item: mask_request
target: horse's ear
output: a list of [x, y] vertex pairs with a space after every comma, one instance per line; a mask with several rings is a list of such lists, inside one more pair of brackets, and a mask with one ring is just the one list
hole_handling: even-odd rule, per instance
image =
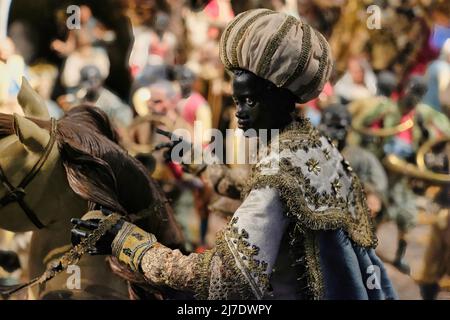
[[50, 116], [44, 100], [42, 98], [38, 93], [34, 91], [28, 81], [22, 76], [22, 85], [18, 97], [19, 104], [22, 106], [24, 113], [27, 116], [41, 119], [46, 120], [50, 119]]
[[14, 129], [16, 134], [23, 145], [28, 149], [33, 152], [40, 153], [45, 150], [50, 138], [50, 133], [46, 130], [41, 128], [36, 124], [30, 120], [17, 114], [14, 114]]

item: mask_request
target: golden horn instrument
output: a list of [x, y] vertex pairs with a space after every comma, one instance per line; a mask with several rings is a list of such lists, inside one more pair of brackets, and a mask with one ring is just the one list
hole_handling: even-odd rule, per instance
[[425, 167], [425, 169], [421, 169], [417, 166], [407, 162], [404, 160], [392, 154], [387, 156], [383, 159], [383, 163], [387, 169], [397, 172], [407, 176], [433, 182], [435, 183], [442, 184], [450, 183], [450, 175], [448, 174], [435, 173]]
[[441, 143], [448, 142], [450, 142], [450, 137], [443, 137], [434, 140], [430, 140], [423, 144], [419, 149], [417, 153], [416, 158], [417, 167], [421, 170], [428, 170], [426, 166], [425, 159], [425, 155], [435, 146]]
[[369, 136], [373, 136], [383, 138], [389, 137], [410, 129], [414, 126], [414, 122], [412, 119], [408, 119], [408, 120], [394, 127], [375, 129], [363, 127], [357, 127], [353, 126], [352, 128], [359, 133], [362, 134]]

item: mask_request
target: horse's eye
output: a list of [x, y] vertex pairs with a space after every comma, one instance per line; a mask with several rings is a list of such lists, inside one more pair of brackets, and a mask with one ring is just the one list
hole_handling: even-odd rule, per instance
[[248, 98], [247, 96], [246, 100], [246, 104], [250, 106], [254, 106], [255, 105], [255, 101], [251, 98]]

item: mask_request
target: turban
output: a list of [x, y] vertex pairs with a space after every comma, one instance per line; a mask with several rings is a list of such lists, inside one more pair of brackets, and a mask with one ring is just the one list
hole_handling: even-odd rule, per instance
[[313, 99], [319, 95], [329, 78], [332, 68], [332, 59], [329, 45], [323, 35], [301, 20], [289, 15], [266, 9], [256, 9], [244, 12], [235, 17], [223, 32], [220, 43], [220, 56], [225, 68], [231, 71], [235, 69], [243, 69], [251, 72], [262, 78], [270, 81], [278, 87], [288, 89], [298, 98], [298, 102], [303, 103]]

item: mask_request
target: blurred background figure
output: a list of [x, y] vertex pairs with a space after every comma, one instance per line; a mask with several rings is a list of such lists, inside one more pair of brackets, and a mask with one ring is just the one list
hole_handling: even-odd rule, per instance
[[108, 55], [101, 42], [109, 42], [115, 40], [115, 35], [109, 31], [94, 17], [90, 8], [83, 4], [80, 8], [80, 28], [77, 28], [69, 30], [65, 42], [58, 39], [53, 41], [51, 45], [52, 49], [61, 55], [66, 58], [62, 73], [61, 79], [63, 84], [66, 88], [73, 88], [79, 85], [80, 81], [80, 70], [87, 65], [95, 65], [100, 70], [101, 74], [104, 79], [108, 77], [110, 70], [110, 63]]
[[174, 35], [169, 29], [170, 19], [169, 15], [163, 12], [157, 12], [156, 19], [154, 29], [150, 34], [149, 54], [148, 59], [148, 64], [164, 64], [173, 65], [175, 62], [175, 52], [177, 45], [177, 40]]
[[104, 80], [100, 70], [95, 66], [91, 65], [83, 68], [80, 73], [81, 85], [80, 84], [79, 94], [85, 93], [83, 101], [91, 103], [106, 112], [106, 113], [112, 121], [115, 126], [123, 130], [131, 124], [132, 118], [132, 113], [131, 108], [122, 101], [119, 97], [104, 86]]
[[428, 85], [424, 78], [419, 76], [414, 76], [408, 82], [403, 96], [398, 103], [398, 112], [394, 114], [389, 115], [390, 119], [388, 121], [393, 124], [402, 124], [408, 121], [415, 124], [412, 127], [399, 133], [387, 142], [385, 146], [385, 152], [388, 154], [395, 154], [406, 159], [410, 158], [422, 143], [429, 139], [435, 139], [441, 136], [450, 136], [450, 123], [448, 118], [443, 114], [437, 111], [425, 104], [421, 103], [423, 97], [427, 91]]
[[[437, 218], [430, 233], [430, 237], [423, 264], [424, 264], [424, 270], [419, 279], [421, 296], [425, 300], [435, 300], [441, 289], [440, 282], [446, 277], [450, 276], [450, 245], [449, 241], [450, 237], [450, 219], [448, 199], [450, 195], [447, 187], [447, 193], [442, 195], [448, 198], [444, 200], [441, 195], [439, 202], [443, 206], [437, 214]], [[447, 290], [448, 288], [448, 280], [447, 282]]]
[[[27, 279], [29, 251], [28, 253], [32, 232], [24, 233], [19, 233], [15, 234], [11, 232], [0, 230], [0, 286], [7, 286], [16, 285], [23, 282]], [[19, 299], [26, 299], [26, 292], [25, 294], [14, 298]]]
[[16, 53], [15, 45], [9, 37], [0, 40], [0, 111], [6, 113], [17, 113], [22, 114], [21, 108], [18, 105], [16, 98], [22, 82], [22, 77], [27, 74], [27, 67], [22, 57]]
[[[212, 114], [210, 106], [206, 100], [195, 88], [197, 77], [187, 66], [179, 66], [175, 71], [175, 76], [181, 91], [181, 99], [178, 104], [178, 110], [185, 121], [193, 127], [197, 134], [201, 137], [201, 141], [196, 141], [198, 147], [207, 146], [211, 141], [211, 135], [209, 131], [212, 127]], [[208, 229], [208, 222], [210, 211], [208, 207], [211, 200], [211, 195], [212, 191], [208, 184], [203, 180], [203, 187], [193, 188], [194, 204], [196, 211], [200, 218], [200, 245], [206, 249], [206, 237]]]
[[131, 108], [120, 99], [119, 97], [104, 86], [104, 79], [98, 67], [94, 65], [89, 65], [84, 67], [80, 71], [80, 83], [74, 94], [69, 94], [61, 97], [57, 100], [66, 110], [78, 105], [87, 103], [102, 109], [108, 116], [122, 139], [127, 135], [126, 130], [131, 123], [133, 118], [133, 114]]
[[[192, 131], [192, 127], [187, 123], [179, 113], [177, 109], [177, 104], [179, 103], [180, 97], [172, 83], [166, 80], [160, 80], [149, 85], [146, 89], [147, 94], [142, 96], [142, 100], [145, 104], [146, 110], [142, 107], [141, 116], [136, 118], [129, 131], [130, 142], [137, 148], [144, 152], [151, 152], [153, 147], [160, 143], [167, 142], [166, 138], [156, 133], [157, 128], [172, 132], [177, 129], [186, 129], [188, 134], [184, 136], [188, 138]], [[161, 169], [166, 167], [163, 152], [154, 152], [158, 164], [153, 176], [162, 181], [164, 176], [166, 171]], [[174, 175], [179, 176], [178, 172]]]
[[[450, 122], [444, 115], [434, 110], [428, 106], [420, 103], [427, 90], [427, 85], [423, 77], [414, 76], [408, 81], [403, 95], [398, 104], [398, 112], [387, 115], [388, 120], [392, 125], [397, 124], [404, 124], [408, 122], [411, 124], [388, 140], [384, 146], [384, 150], [387, 155], [393, 154], [408, 161], [414, 161], [414, 157], [417, 152], [420, 145], [429, 139], [434, 139], [442, 135], [450, 137]], [[407, 244], [407, 235], [416, 224], [418, 209], [416, 201], [417, 197], [409, 185], [408, 178], [399, 173], [389, 172], [389, 194], [390, 204], [387, 209], [387, 213], [390, 219], [397, 222], [398, 230], [398, 244], [394, 264], [400, 270], [405, 273], [410, 273], [410, 265], [404, 260]]]
[[423, 99], [424, 103], [430, 106], [437, 111], [448, 113], [447, 107], [450, 106], [450, 38], [447, 39], [442, 47], [440, 57], [429, 64], [426, 74], [426, 80], [428, 84], [428, 89]]
[[177, 40], [175, 36], [169, 29], [170, 17], [165, 12], [159, 11], [156, 15], [155, 22], [153, 27], [143, 27], [139, 29], [135, 39], [135, 43], [131, 52], [130, 61], [130, 67], [133, 77], [139, 77], [143, 70], [148, 66], [173, 65], [175, 62], [175, 58], [177, 47]]
[[381, 137], [363, 133], [368, 130], [378, 130], [382, 128], [388, 128], [394, 124], [385, 121], [389, 119], [389, 115], [397, 112], [397, 106], [395, 101], [391, 98], [393, 93], [397, 88], [398, 82], [394, 73], [389, 71], [381, 71], [377, 77], [377, 96], [354, 100], [348, 107], [349, 111], [352, 115], [352, 126], [355, 130], [350, 135], [349, 140], [354, 144], [359, 144], [374, 153], [378, 157], [382, 157], [384, 153], [383, 148], [384, 139]]
[[9, 36], [12, 40], [16, 48], [16, 53], [23, 57], [26, 64], [29, 65], [37, 58], [37, 47], [41, 35], [26, 21], [17, 20], [12, 23], [9, 27]]
[[362, 58], [354, 57], [349, 60], [347, 71], [337, 82], [335, 86], [335, 94], [340, 98], [342, 103], [346, 104], [358, 99], [371, 97], [375, 95], [377, 90], [376, 83], [377, 85], [376, 77], [367, 61]]
[[[416, 279], [420, 287], [420, 291], [421, 295], [424, 300], [435, 300], [441, 290], [448, 289], [450, 282], [444, 278], [450, 276], [450, 185], [449, 183], [440, 186], [439, 190], [434, 198], [432, 209], [433, 219], [426, 249], [423, 258], [421, 269]], [[443, 160], [440, 164], [437, 172], [445, 174], [450, 174], [450, 143], [444, 140], [444, 146], [440, 152], [443, 156]]]
[[366, 193], [367, 203], [373, 218], [376, 218], [386, 204], [386, 195], [388, 187], [388, 179], [385, 171], [382, 165], [376, 156], [372, 153], [357, 145], [348, 145], [347, 140], [348, 134], [351, 129], [351, 115], [346, 107], [340, 104], [334, 104], [329, 106], [324, 110], [321, 123], [319, 127], [320, 131], [332, 140], [349, 163], [363, 184]]
[[177, 107], [179, 112], [185, 121], [189, 123], [193, 128], [197, 120], [199, 125], [201, 125], [203, 132], [201, 133], [202, 137], [202, 143], [208, 144], [212, 137], [206, 132], [212, 128], [212, 119], [211, 108], [206, 100], [194, 87], [198, 77], [188, 68], [184, 66], [180, 66], [175, 70], [176, 76], [176, 80], [178, 81], [181, 92], [181, 99]]

